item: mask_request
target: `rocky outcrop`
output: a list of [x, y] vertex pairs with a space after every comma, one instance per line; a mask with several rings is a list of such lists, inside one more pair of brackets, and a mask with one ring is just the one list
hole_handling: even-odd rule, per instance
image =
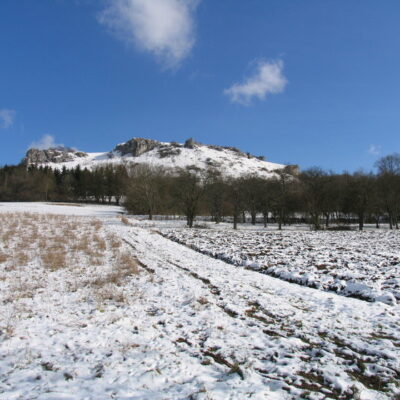
[[119, 153], [123, 156], [125, 155], [129, 155], [137, 157], [153, 149], [161, 146], [161, 142], [149, 139], [139, 138], [134, 138], [126, 142], [118, 145], [113, 150]]
[[28, 150], [25, 157], [22, 162], [23, 164], [28, 165], [36, 164], [55, 163], [61, 163], [75, 160], [77, 157], [82, 158], [87, 156], [87, 153], [81, 152], [70, 148], [62, 147], [59, 147], [42, 150], [33, 148]]
[[171, 146], [172, 145], [163, 145], [165, 146], [161, 146], [158, 150], [158, 154], [160, 158], [173, 157], [177, 156], [182, 153], [181, 152], [180, 148]]
[[186, 148], [193, 149], [196, 145], [200, 145], [200, 143], [198, 143], [192, 138], [190, 138], [185, 141], [184, 146]]
[[238, 149], [238, 148], [230, 146], [223, 146], [213, 145], [209, 145], [208, 147], [215, 150], [220, 151], [222, 151], [227, 150], [237, 154], [237, 155], [245, 157], [250, 158], [254, 157], [250, 155], [250, 157], [249, 157], [249, 153], [245, 153]]

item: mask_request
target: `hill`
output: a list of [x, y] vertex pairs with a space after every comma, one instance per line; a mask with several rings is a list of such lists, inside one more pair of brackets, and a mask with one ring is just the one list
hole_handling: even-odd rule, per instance
[[220, 170], [223, 175], [235, 177], [248, 174], [255, 174], [267, 177], [272, 175], [275, 170], [285, 167], [285, 165], [265, 161], [263, 156], [257, 157], [241, 151], [234, 147], [207, 145], [196, 142], [192, 139], [188, 139], [184, 144], [173, 142], [162, 142], [154, 140], [141, 138], [134, 138], [124, 143], [118, 144], [112, 151], [97, 153], [82, 152], [68, 147], [59, 147], [42, 150], [31, 148], [22, 162], [27, 165], [49, 166], [56, 170], [64, 167], [72, 169], [79, 165], [83, 168], [93, 169], [99, 166], [110, 163], [141, 164], [148, 164], [160, 166], [173, 170], [184, 168], [195, 170], [205, 170], [210, 167]]

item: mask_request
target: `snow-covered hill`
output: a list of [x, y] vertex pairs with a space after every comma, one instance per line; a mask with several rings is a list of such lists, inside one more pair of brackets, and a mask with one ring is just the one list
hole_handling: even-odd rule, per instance
[[208, 168], [215, 168], [221, 171], [224, 175], [235, 177], [248, 174], [255, 174], [266, 177], [272, 175], [273, 171], [285, 167], [285, 165], [265, 161], [263, 157], [256, 157], [232, 147], [207, 145], [201, 144], [189, 139], [183, 144], [172, 142], [161, 142], [153, 140], [140, 138], [134, 138], [126, 142], [118, 145], [111, 152], [97, 153], [87, 153], [68, 148], [61, 147], [44, 150], [30, 149], [23, 162], [28, 165], [47, 165], [53, 168], [60, 169], [65, 166], [69, 170], [79, 165], [83, 168], [92, 169], [96, 167], [110, 163], [120, 163], [149, 164], [164, 167], [168, 169], [187, 168], [195, 170], [204, 170]]

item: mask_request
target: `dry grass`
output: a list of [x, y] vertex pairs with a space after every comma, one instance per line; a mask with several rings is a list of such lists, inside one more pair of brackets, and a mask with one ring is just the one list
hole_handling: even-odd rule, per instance
[[16, 312], [14, 307], [9, 307], [1, 314], [0, 315], [0, 332], [6, 336], [4, 337], [12, 337], [14, 333], [17, 322], [17, 317]]
[[93, 237], [93, 244], [97, 246], [97, 248], [101, 251], [105, 251], [107, 247], [106, 244], [105, 240], [101, 237], [99, 235], [95, 234]]
[[137, 274], [138, 272], [138, 262], [136, 258], [132, 257], [131, 253], [127, 252], [122, 252], [124, 253], [119, 253], [117, 259], [115, 263], [117, 269], [121, 271], [123, 271], [128, 275]]
[[[117, 303], [125, 303], [127, 299], [123, 286], [131, 278], [139, 273], [139, 264], [131, 252], [123, 250], [124, 246], [122, 241], [115, 235], [106, 232], [101, 221], [97, 219], [55, 215], [44, 215], [25, 213], [0, 214], [0, 263], [2, 267], [2, 275], [0, 279], [0, 283], [5, 285], [0, 292], [0, 303], [7, 304], [18, 303], [20, 299], [33, 298], [40, 291], [46, 290], [47, 283], [52, 281], [49, 274], [59, 271], [67, 271], [65, 284], [71, 291], [88, 290], [87, 294], [101, 304], [110, 301]], [[11, 334], [13, 323], [1, 328]]]
[[0, 252], [0, 263], [2, 263], [6, 262], [9, 258], [10, 257], [6, 254], [2, 252]]
[[123, 289], [109, 282], [100, 287], [95, 291], [95, 298], [98, 304], [100, 305], [107, 301], [111, 301], [117, 303], [126, 303], [127, 299]]
[[2, 240], [3, 242], [8, 244], [11, 238], [15, 237], [17, 232], [16, 229], [11, 229], [4, 231], [2, 235]]
[[95, 230], [99, 230], [102, 226], [102, 225], [101, 221], [100, 221], [96, 219], [92, 221], [92, 226]]
[[85, 252], [86, 253], [90, 251], [90, 246], [89, 237], [85, 235], [84, 236], [79, 238], [79, 240], [78, 240], [72, 244], [72, 249], [75, 251], [81, 252]]
[[114, 235], [110, 235], [108, 238], [108, 242], [110, 243], [110, 247], [115, 250], [115, 249], [119, 249], [121, 246], [121, 241]]
[[126, 225], [131, 225], [130, 221], [129, 220], [129, 219], [124, 216], [121, 217], [121, 222]]
[[102, 287], [110, 283], [111, 283], [119, 287], [128, 277], [139, 274], [139, 265], [137, 259], [133, 257], [129, 252], [125, 252], [123, 253], [118, 253], [112, 269], [106, 274], [102, 276], [97, 277], [92, 283], [93, 286]]
[[26, 266], [29, 262], [29, 255], [27, 251], [20, 248], [19, 248], [17, 252], [13, 255], [13, 263], [15, 267], [22, 266]]
[[24, 276], [20, 274], [15, 276], [13, 280], [10, 284], [10, 292], [8, 298], [5, 298], [5, 301], [11, 303], [17, 299], [28, 298], [33, 298], [37, 290], [43, 287], [44, 282], [28, 274]]
[[54, 271], [58, 269], [67, 267], [66, 250], [61, 246], [53, 246], [55, 247], [45, 249], [41, 251], [40, 256], [41, 262], [44, 267]]

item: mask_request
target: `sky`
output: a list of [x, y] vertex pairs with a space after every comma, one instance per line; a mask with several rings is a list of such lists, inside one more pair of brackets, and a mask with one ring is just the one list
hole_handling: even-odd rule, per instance
[[90, 152], [110, 151], [118, 144], [135, 137], [182, 142], [191, 137], [202, 143], [233, 146], [256, 155], [263, 155], [271, 162], [297, 164], [303, 169], [316, 166], [335, 171], [371, 170], [378, 158], [400, 150], [400, 0], [53, 0], [0, 0], [0, 165], [18, 163], [31, 146], [43, 148], [60, 144]]

